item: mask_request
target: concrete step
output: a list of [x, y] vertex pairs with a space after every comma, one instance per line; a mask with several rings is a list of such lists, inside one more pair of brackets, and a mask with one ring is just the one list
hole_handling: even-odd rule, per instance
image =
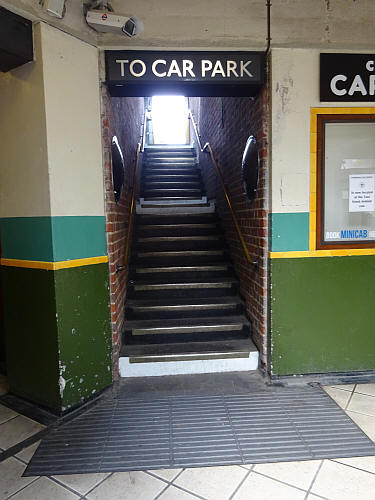
[[162, 320], [141, 320], [125, 321], [124, 331], [131, 331], [131, 336], [150, 335], [165, 335], [188, 334], [195, 334], [206, 333], [215, 334], [219, 332], [242, 332], [244, 328], [250, 326], [246, 316], [240, 315], [238, 316], [222, 316], [203, 318], [164, 319]]
[[181, 281], [173, 280], [173, 282], [169, 282], [165, 280], [154, 281], [138, 280], [134, 283], [130, 283], [128, 287], [128, 299], [146, 299], [169, 298], [192, 298], [196, 299], [202, 297], [228, 296], [235, 295], [238, 291], [238, 281], [231, 277], [222, 277], [220, 278], [206, 278], [203, 280]]
[[216, 250], [205, 250], [175, 251], [133, 252], [131, 262], [132, 264], [144, 266], [146, 265], [162, 267], [166, 265], [174, 265], [178, 266], [193, 265], [201, 265], [213, 262], [213, 261], [218, 262], [227, 261], [229, 257], [227, 250], [221, 249]]
[[193, 373], [214, 373], [240, 371], [254, 371], [258, 369], [259, 354], [251, 339], [241, 339], [214, 340], [216, 342], [188, 342], [178, 343], [168, 342], [161, 344], [154, 344], [140, 343], [123, 346], [120, 355], [120, 377], [152, 376], [173, 375]]
[[159, 197], [158, 199], [154, 198], [147, 199], [143, 198], [140, 198], [139, 203], [142, 205], [169, 205], [171, 206], [183, 204], [187, 206], [190, 205], [203, 204], [207, 204], [207, 196], [193, 197], [185, 197], [177, 196], [175, 197]]
[[219, 226], [214, 224], [190, 224], [192, 225], [184, 224], [178, 224], [172, 225], [157, 225], [153, 226], [145, 225], [144, 226], [140, 225], [136, 228], [135, 235], [140, 236], [164, 236], [162, 237], [171, 236], [188, 236], [211, 235], [218, 235], [222, 234], [219, 230]]
[[137, 205], [136, 210], [137, 214], [164, 215], [191, 214], [191, 215], [198, 214], [215, 214], [215, 206], [212, 204], [203, 204], [192, 204], [189, 206], [181, 204], [177, 204], [176, 206], [169, 206], [161, 204], [160, 206], [156, 205], [153, 206], [149, 205]]
[[213, 224], [219, 224], [219, 220], [216, 214], [185, 214], [181, 214], [173, 214], [161, 215], [153, 216], [152, 214], [140, 215], [136, 215], [136, 227], [145, 227], [146, 224], [148, 228], [156, 225], [156, 226], [160, 224], [166, 227], [170, 225], [179, 225], [183, 226], [188, 225]]
[[128, 300], [126, 304], [126, 316], [129, 320], [136, 319], [149, 319], [201, 317], [219, 316], [238, 315], [243, 312], [243, 301], [237, 296], [225, 297], [202, 298], [195, 300], [185, 298], [177, 299], [135, 300]]
[[189, 280], [187, 279], [198, 281], [213, 278], [219, 279], [223, 277], [229, 277], [234, 273], [231, 265], [227, 263], [213, 265], [179, 266], [147, 266], [133, 268], [133, 267], [130, 268], [129, 279], [137, 281], [139, 279], [153, 281], [157, 280], [161, 282], [176, 280], [174, 281]]
[[142, 190], [147, 191], [155, 189], [178, 189], [182, 190], [186, 189], [191, 189], [202, 190], [202, 184], [199, 179], [195, 180], [166, 180], [158, 178], [158, 180], [144, 180], [142, 183]]

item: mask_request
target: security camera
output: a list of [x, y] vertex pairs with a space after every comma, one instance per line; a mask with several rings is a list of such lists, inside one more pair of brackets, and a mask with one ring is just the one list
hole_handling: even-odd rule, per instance
[[112, 12], [100, 10], [88, 10], [86, 16], [86, 22], [94, 29], [99, 32], [105, 33], [122, 34], [132, 37], [143, 31], [143, 23], [136, 15], [129, 17]]

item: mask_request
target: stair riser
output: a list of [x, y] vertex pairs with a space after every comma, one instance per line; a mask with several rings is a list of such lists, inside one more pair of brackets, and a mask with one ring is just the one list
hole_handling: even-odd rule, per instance
[[173, 342], [173, 343], [204, 342], [229, 340], [238, 340], [247, 338], [249, 334], [249, 330], [248, 327], [244, 326], [243, 330], [222, 332], [218, 331], [209, 333], [205, 332], [178, 334], [165, 334], [143, 335], [132, 335], [131, 331], [125, 329], [124, 336], [124, 345], [130, 345], [133, 343], [137, 343], [159, 344]]
[[193, 181], [172, 181], [168, 179], [164, 181], [159, 178], [158, 181], [144, 181], [141, 186], [141, 191], [146, 192], [156, 190], [167, 190], [171, 189], [176, 190], [186, 189], [191, 190], [191, 189], [195, 190], [202, 191], [202, 184], [199, 180]]
[[237, 304], [230, 307], [224, 308], [200, 309], [182, 310], [150, 310], [148, 311], [143, 309], [139, 310], [130, 307], [125, 309], [125, 316], [128, 320], [159, 319], [178, 319], [182, 317], [187, 318], [199, 318], [214, 317], [218, 315], [223, 316], [228, 316], [242, 314], [243, 312], [243, 307], [241, 304]]
[[173, 174], [182, 175], [200, 175], [200, 171], [197, 167], [178, 165], [180, 166], [165, 165], [163, 166], [158, 166], [148, 167], [144, 166], [143, 171], [143, 176], [154, 175], [175, 175]]
[[183, 272], [141, 273], [136, 273], [132, 271], [129, 275], [129, 279], [134, 280], [144, 280], [158, 282], [174, 282], [179, 281], [179, 282], [188, 280], [193, 281], [199, 281], [207, 279], [215, 278], [220, 279], [220, 278], [229, 277], [233, 275], [232, 268], [227, 270], [219, 271], [197, 271]]
[[136, 215], [136, 228], [144, 224], [150, 225], [153, 224], [194, 224], [218, 224], [218, 219], [216, 214], [211, 214], [203, 215], [205, 214], [193, 215], [171, 215], [165, 216], [155, 215], [157, 216], [149, 215]]
[[143, 163], [144, 165], [155, 164], [175, 164], [173, 163], [182, 164], [196, 164], [196, 157], [176, 156], [165, 157], [161, 156], [146, 156], [146, 159], [145, 157]]
[[201, 189], [168, 189], [170, 188], [164, 189], [156, 189], [144, 191], [141, 192], [141, 197], [146, 199], [157, 198], [159, 199], [164, 198], [169, 198], [174, 197], [181, 198], [197, 199], [201, 198], [204, 194]]
[[219, 250], [223, 248], [224, 244], [223, 240], [219, 240], [187, 241], [189, 240], [180, 241], [162, 241], [153, 243], [149, 242], [141, 243], [137, 242], [134, 250], [138, 252], [148, 252], [171, 251], [208, 250], [215, 249]]
[[196, 153], [194, 149], [188, 149], [182, 150], [184, 149], [168, 150], [169, 151], [163, 150], [154, 150], [145, 149], [145, 150], [144, 154], [146, 158], [153, 157], [173, 157], [175, 156], [192, 157], [196, 155]]
[[171, 182], [175, 181], [188, 182], [201, 182], [201, 177], [199, 172], [196, 172], [189, 175], [184, 173], [178, 174], [169, 174], [164, 172], [161, 174], [150, 173], [143, 176], [143, 182], [150, 182], [167, 181]]
[[197, 288], [162, 290], [135, 290], [130, 286], [128, 290], [128, 298], [131, 299], [155, 299], [153, 300], [168, 298], [198, 298], [217, 297], [232, 296], [236, 294], [238, 290], [237, 286], [234, 285], [228, 288]]
[[216, 255], [212, 256], [208, 255], [202, 255], [198, 256], [194, 255], [191, 256], [187, 255], [182, 258], [179, 256], [145, 256], [134, 256], [134, 263], [141, 266], [144, 265], [156, 266], [177, 265], [185, 266], [186, 265], [202, 265], [214, 262], [223, 262], [227, 261], [228, 257], [225, 253], [222, 255]]
[[198, 236], [215, 235], [219, 235], [217, 227], [211, 228], [197, 228], [192, 227], [173, 229], [175, 228], [167, 229], [169, 228], [151, 229], [143, 229], [142, 226], [139, 226], [136, 231], [136, 236], [143, 237], [149, 237], [156, 236], [154, 237], [162, 236]]

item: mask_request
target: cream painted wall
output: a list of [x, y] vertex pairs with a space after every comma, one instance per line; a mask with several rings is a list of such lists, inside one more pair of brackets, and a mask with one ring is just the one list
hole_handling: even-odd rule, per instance
[[48, 14], [41, 6], [39, 0], [0, 0], [0, 5], [13, 12], [33, 21], [37, 21], [41, 20], [66, 32], [68, 32], [81, 39], [96, 46], [97, 40], [97, 33], [88, 26], [82, 14], [82, 0], [65, 0], [66, 12], [63, 19], [59, 19]]
[[38, 24], [34, 30], [35, 61], [22, 66], [8, 73], [0, 73], [0, 166], [0, 217], [50, 216], [50, 206], [48, 172], [48, 162], [46, 136], [46, 121], [44, 101], [43, 72], [41, 56], [41, 30]]
[[320, 50], [290, 49], [272, 49], [272, 205], [272, 213], [309, 212], [310, 156], [310, 107], [349, 107], [373, 106], [374, 102], [362, 103], [320, 103], [319, 98], [319, 58]]
[[72, 215], [104, 215], [104, 199], [101, 142], [98, 55], [97, 49], [65, 33], [42, 23], [42, 44], [47, 132], [48, 153], [50, 184], [51, 216]]
[[[110, 0], [115, 12], [127, 15], [137, 14], [143, 21], [145, 26], [144, 32], [131, 39], [122, 35], [98, 34], [86, 24], [82, 11], [82, 0], [66, 0], [66, 12], [64, 19], [60, 20], [47, 15], [40, 5], [38, 0], [0, 0], [1, 5], [33, 20], [41, 19], [50, 24], [77, 37], [101, 47], [122, 48], [190, 48], [262, 50], [266, 44], [266, 0], [191, 0], [183, 2], [172, 0]], [[271, 11], [271, 34], [273, 47], [305, 47], [344, 48], [349, 47], [364, 50], [375, 46], [375, 31], [372, 26], [375, 15], [375, 0], [273, 0]]]

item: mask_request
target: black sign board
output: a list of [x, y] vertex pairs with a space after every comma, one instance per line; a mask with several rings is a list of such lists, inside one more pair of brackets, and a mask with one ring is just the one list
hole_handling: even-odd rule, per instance
[[21, 17], [0, 6], [0, 71], [5, 72], [9, 71], [33, 60], [33, 49], [32, 26], [32, 22]]
[[256, 95], [264, 80], [264, 62], [263, 53], [257, 52], [221, 52], [215, 51], [209, 52], [197, 51], [191, 52], [179, 51], [105, 51], [106, 69], [106, 82], [110, 89], [112, 95], [132, 95], [145, 96], [157, 93], [182, 93], [187, 96], [214, 95]]
[[332, 53], [320, 53], [320, 101], [338, 101], [345, 102], [350, 101], [355, 102], [375, 100], [375, 54], [354, 54]]

